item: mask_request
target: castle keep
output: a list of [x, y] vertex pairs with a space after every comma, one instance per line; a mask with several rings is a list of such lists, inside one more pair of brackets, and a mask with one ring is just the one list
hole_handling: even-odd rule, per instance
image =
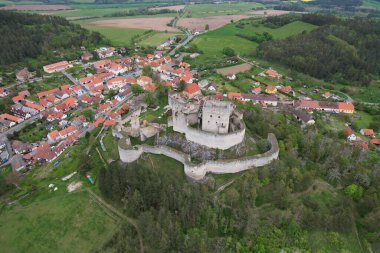
[[229, 148], [242, 142], [244, 138], [245, 130], [244, 124], [242, 120], [242, 114], [237, 111], [234, 104], [228, 101], [210, 100], [194, 100], [190, 101], [181, 96], [177, 93], [169, 93], [169, 105], [172, 110], [172, 120], [173, 130], [185, 134], [186, 139], [211, 148], [215, 148], [224, 150]]

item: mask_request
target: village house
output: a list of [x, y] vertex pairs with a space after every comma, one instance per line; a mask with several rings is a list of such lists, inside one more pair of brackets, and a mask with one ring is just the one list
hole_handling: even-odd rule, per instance
[[152, 82], [152, 78], [147, 76], [141, 76], [137, 78], [137, 84], [143, 87], [143, 86], [147, 84], [151, 84]]
[[4, 132], [8, 129], [17, 124], [15, 122], [4, 119], [0, 119], [0, 132]]
[[230, 80], [235, 80], [236, 79], [236, 75], [231, 73], [227, 75], [227, 78]]
[[17, 140], [13, 140], [12, 142], [11, 140], [11, 146], [13, 151], [17, 154], [24, 154], [31, 151], [33, 148], [33, 146], [29, 143], [25, 143], [21, 141]]
[[267, 85], [266, 89], [265, 90], [266, 93], [269, 94], [275, 94], [277, 91], [276, 87], [275, 87], [271, 85]]
[[102, 59], [107, 58], [113, 56], [116, 50], [115, 48], [111, 47], [102, 47], [96, 50], [96, 51], [98, 55], [99, 58]]
[[67, 118], [67, 115], [62, 112], [57, 112], [53, 110], [54, 111], [52, 111], [48, 114], [46, 116], [47, 121], [50, 122], [57, 120], [59, 121], [64, 119]]
[[50, 95], [53, 95], [59, 91], [59, 89], [57, 88], [53, 88], [53, 89], [45, 91], [39, 92], [37, 94], [38, 98], [42, 98]]
[[353, 141], [353, 145], [356, 147], [366, 150], [368, 150], [369, 146], [368, 147], [368, 142], [365, 141], [359, 138], [356, 139], [358, 140]]
[[331, 97], [331, 93], [328, 91], [326, 92], [322, 95], [324, 98], [330, 98]]
[[369, 129], [363, 128], [364, 129], [360, 129], [360, 133], [365, 136], [373, 138], [374, 136], [375, 138], [375, 134], [373, 129]]
[[61, 71], [66, 69], [72, 67], [67, 61], [61, 61], [59, 62], [43, 66], [44, 71], [48, 73], [52, 73]]
[[14, 122], [18, 124], [19, 123], [23, 122], [25, 120], [23, 119], [18, 117], [5, 113], [6, 114], [1, 114], [0, 117], [0, 119], [8, 120]]
[[81, 60], [84, 61], [88, 61], [92, 59], [93, 57], [93, 55], [91, 53], [87, 52], [81, 55]]
[[145, 84], [143, 88], [145, 89], [143, 90], [146, 90], [154, 92], [156, 89], [156, 88], [155, 84], [151, 83], [152, 84]]
[[299, 108], [309, 110], [316, 110], [329, 112], [338, 113], [354, 113], [355, 109], [353, 104], [348, 102], [329, 102], [325, 101], [307, 100], [296, 100], [298, 101], [294, 101], [294, 104], [295, 108]]
[[290, 86], [281, 86], [280, 89], [281, 92], [288, 93], [292, 91], [292, 87]]
[[114, 75], [118, 75], [126, 72], [128, 69], [122, 65], [118, 63], [111, 63], [108, 68], [108, 70], [114, 74]]
[[18, 172], [26, 168], [27, 163], [24, 160], [22, 156], [23, 155], [17, 154], [12, 157], [11, 164], [12, 170]]
[[253, 89], [250, 91], [254, 94], [256, 94], [256, 95], [261, 93], [262, 91], [261, 87], [257, 87]]
[[125, 77], [123, 77], [119, 76], [111, 79], [107, 81], [107, 85], [108, 89], [113, 90], [117, 90], [121, 88], [122, 87], [127, 84], [127, 81]]
[[37, 115], [39, 112], [39, 110], [34, 109], [30, 107], [24, 106], [18, 104], [11, 106], [11, 113], [16, 116], [26, 119], [31, 117], [32, 116]]
[[99, 70], [100, 69], [107, 68], [107, 66], [109, 66], [112, 62], [111, 60], [107, 59], [103, 60], [97, 61], [93, 63], [94, 67]]
[[347, 138], [347, 140], [351, 142], [356, 141], [357, 137], [352, 129], [353, 128], [347, 127], [344, 131], [345, 134]]
[[308, 126], [309, 125], [313, 125], [315, 122], [309, 114], [302, 110], [294, 110], [293, 113], [297, 120], [301, 122], [302, 123], [302, 127]]
[[5, 97], [9, 94], [5, 88], [0, 87], [0, 97]]
[[376, 145], [380, 145], [380, 139], [372, 139], [371, 142], [371, 144]]
[[255, 104], [259, 103], [260, 104], [264, 106], [268, 105], [276, 107], [278, 104], [278, 100], [279, 100], [276, 96], [272, 95], [267, 95], [261, 94], [257, 95], [253, 94], [243, 94], [245, 93], [241, 94], [241, 99], [242, 101], [247, 102], [249, 101]]
[[185, 88], [183, 92], [184, 94], [185, 95], [190, 99], [194, 98], [195, 96], [203, 94], [201, 93], [201, 89], [198, 84], [194, 83], [191, 84], [188, 84]]
[[267, 76], [271, 78], [276, 78], [278, 79], [282, 77], [283, 76], [276, 71], [272, 69], [269, 69], [264, 72], [265, 76]]
[[68, 137], [69, 136], [73, 135], [77, 130], [77, 128], [73, 125], [70, 126], [60, 131], [56, 130], [53, 131], [48, 134], [47, 136], [49, 143], [54, 143], [64, 139]]

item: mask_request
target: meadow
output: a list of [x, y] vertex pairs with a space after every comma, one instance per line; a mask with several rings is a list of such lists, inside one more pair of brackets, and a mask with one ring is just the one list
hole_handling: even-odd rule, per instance
[[106, 27], [98, 26], [94, 26], [84, 25], [83, 27], [89, 30], [98, 32], [105, 36], [114, 46], [131, 46], [131, 39], [136, 36], [140, 36], [144, 34], [147, 30], [142, 29], [126, 28]]
[[362, 6], [361, 6], [362, 8], [373, 9], [379, 10], [380, 8], [380, 2], [375, 0], [363, 0], [362, 2]]
[[[190, 63], [195, 64], [203, 64], [220, 60], [222, 56], [222, 49], [225, 47], [229, 47], [235, 50], [236, 53], [243, 56], [252, 53], [258, 45], [258, 43], [236, 36], [236, 34], [252, 35], [254, 32], [259, 33], [267, 32], [273, 36], [273, 39], [283, 39], [292, 35], [298, 34], [304, 31], [310, 31], [316, 28], [316, 26], [306, 23], [300, 21], [296, 21], [275, 29], [269, 28], [259, 23], [259, 21], [245, 20], [241, 20], [241, 21], [227, 25], [219, 29], [208, 32], [195, 38], [191, 43], [198, 46], [198, 48], [204, 53]], [[243, 28], [238, 28], [235, 24], [243, 24]]]
[[145, 29], [125, 28], [113, 27], [97, 26], [85, 25], [84, 23], [83, 27], [89, 30], [98, 32], [105, 36], [110, 41], [113, 46], [118, 46], [123, 47], [128, 46], [132, 46], [132, 38], [136, 39], [136, 44], [143, 46], [156, 46], [162, 43], [171, 36], [177, 35], [178, 33], [165, 32], [151, 31]]
[[18, 205], [9, 209], [5, 209], [0, 216], [0, 243], [3, 252], [88, 252], [93, 251], [99, 248], [104, 240], [111, 236], [117, 225], [115, 221], [108, 216], [102, 208], [92, 201], [87, 191], [79, 191], [79, 192], [60, 194], [57, 192], [49, 192], [49, 197], [43, 200], [38, 201], [22, 206]]

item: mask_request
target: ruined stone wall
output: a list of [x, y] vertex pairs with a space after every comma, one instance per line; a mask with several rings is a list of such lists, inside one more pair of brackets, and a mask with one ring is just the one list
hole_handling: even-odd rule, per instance
[[144, 152], [142, 148], [142, 147], [139, 146], [127, 148], [120, 145], [118, 146], [119, 156], [121, 161], [126, 163], [130, 163], [135, 161], [138, 160], [143, 153]]
[[253, 167], [261, 167], [270, 163], [274, 160], [278, 159], [279, 151], [278, 143], [275, 135], [270, 133], [268, 136], [268, 142], [270, 143], [271, 149], [265, 153], [249, 157], [238, 159], [223, 160], [211, 161], [206, 161], [200, 164], [196, 165], [185, 165], [185, 171], [186, 175], [193, 179], [197, 180], [201, 180], [208, 172], [217, 174], [234, 173], [240, 172], [249, 169]]
[[226, 160], [210, 161], [206, 161], [200, 164], [193, 164], [190, 160], [190, 156], [172, 148], [165, 146], [152, 146], [144, 145], [133, 148], [122, 147], [120, 144], [119, 149], [120, 159], [124, 162], [132, 162], [138, 159], [144, 152], [163, 155], [170, 157], [184, 164], [185, 175], [195, 180], [202, 180], [208, 172], [217, 174], [230, 173], [235, 173], [247, 170], [253, 167], [260, 167], [271, 163], [273, 160], [278, 159], [279, 149], [277, 140], [274, 134], [270, 133], [267, 139], [271, 147], [271, 149], [263, 154], [253, 156], [244, 158]]
[[225, 150], [240, 143], [244, 140], [245, 130], [244, 126], [242, 129], [235, 132], [224, 134], [216, 134], [189, 127], [187, 127], [185, 131], [185, 135], [187, 140], [198, 143], [205, 146], [212, 148]]

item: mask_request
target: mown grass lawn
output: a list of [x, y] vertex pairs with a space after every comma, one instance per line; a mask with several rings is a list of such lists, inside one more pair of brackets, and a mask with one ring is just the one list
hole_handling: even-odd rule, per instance
[[0, 243], [2, 252], [28, 252], [32, 253], [49, 252], [91, 252], [99, 248], [104, 241], [111, 236], [117, 225], [96, 203], [91, 200], [87, 191], [77, 191], [79, 192], [59, 194], [56, 192], [49, 192], [50, 196], [44, 200], [36, 201], [24, 206], [17, 205], [10, 208], [5, 208], [0, 217]]

